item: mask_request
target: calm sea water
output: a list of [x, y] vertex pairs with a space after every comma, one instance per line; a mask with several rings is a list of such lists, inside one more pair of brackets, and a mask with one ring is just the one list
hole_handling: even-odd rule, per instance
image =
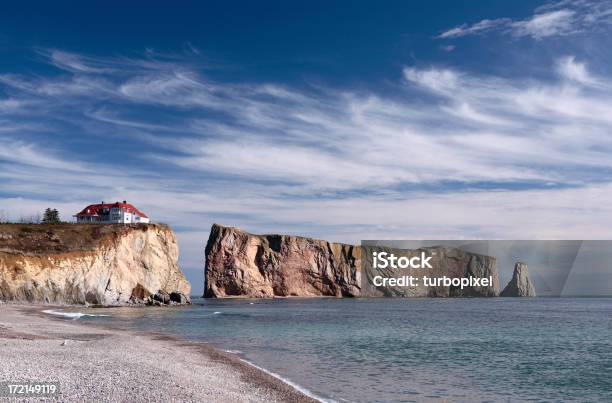
[[488, 299], [295, 299], [273, 300], [194, 300], [192, 306], [184, 308], [149, 309], [119, 308], [80, 311], [111, 316], [81, 318], [136, 330], [164, 332], [187, 339], [208, 342], [297, 384], [325, 400], [366, 402], [377, 401], [543, 401], [612, 401], [612, 299], [574, 299], [564, 298], [512, 299], [492, 298]]

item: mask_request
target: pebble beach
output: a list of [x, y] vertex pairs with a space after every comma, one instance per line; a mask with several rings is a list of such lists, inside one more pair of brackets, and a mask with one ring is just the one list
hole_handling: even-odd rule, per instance
[[314, 401], [281, 381], [241, 361], [237, 358], [201, 343], [190, 343], [155, 334], [143, 334], [106, 328], [80, 323], [76, 320], [56, 318], [42, 311], [53, 308], [48, 306], [0, 304], [0, 382], [59, 382], [59, 393], [52, 400], [68, 402], [97, 401], [104, 402], [189, 401], [244, 402], [310, 402]]

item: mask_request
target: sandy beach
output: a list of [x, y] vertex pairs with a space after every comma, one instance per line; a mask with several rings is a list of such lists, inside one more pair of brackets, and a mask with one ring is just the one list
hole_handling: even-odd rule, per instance
[[282, 401], [303, 402], [314, 401], [281, 381], [241, 361], [236, 357], [202, 344], [184, 342], [159, 335], [140, 334], [84, 324], [74, 320], [55, 318], [41, 311], [54, 307], [24, 305], [0, 304], [0, 381], [35, 381], [60, 382], [60, 395], [55, 399], [67, 402], [96, 401], [128, 401], [133, 402], [158, 401], [278, 402]]

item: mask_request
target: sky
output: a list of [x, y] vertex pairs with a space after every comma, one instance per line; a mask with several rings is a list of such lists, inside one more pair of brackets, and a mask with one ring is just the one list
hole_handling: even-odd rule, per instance
[[611, 239], [612, 218], [612, 70], [612, 3], [608, 1], [483, 1], [290, 2], [174, 2], [172, 6], [151, 2], [45, 2], [2, 5], [0, 28], [0, 217], [18, 219], [54, 207], [65, 220], [92, 202], [128, 200], [156, 221], [170, 224], [177, 235], [181, 252], [180, 263], [197, 295], [203, 288], [204, 248], [212, 223], [240, 227], [254, 233], [287, 233], [353, 243], [366, 239]]

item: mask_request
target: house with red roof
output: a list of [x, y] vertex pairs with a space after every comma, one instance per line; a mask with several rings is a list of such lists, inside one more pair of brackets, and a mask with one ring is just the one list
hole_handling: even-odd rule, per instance
[[75, 215], [77, 223], [92, 223], [115, 224], [150, 223], [149, 217], [131, 204], [127, 203], [125, 200], [122, 202], [93, 204], [86, 207], [80, 212]]

